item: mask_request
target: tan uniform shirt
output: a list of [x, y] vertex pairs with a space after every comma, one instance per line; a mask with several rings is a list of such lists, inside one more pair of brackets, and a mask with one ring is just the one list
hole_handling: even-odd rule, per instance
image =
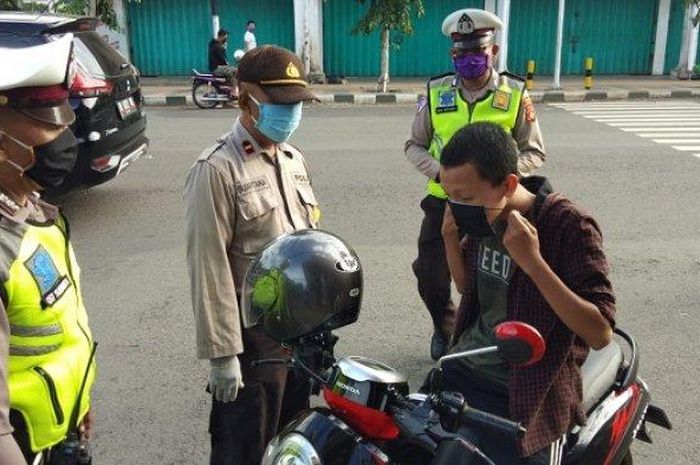
[[[520, 173], [524, 175], [531, 174], [542, 165], [545, 159], [544, 145], [540, 129], [535, 114], [534, 107], [526, 90], [524, 90], [522, 96], [521, 103], [513, 134], [520, 151], [518, 166]], [[420, 172], [431, 179], [436, 179], [441, 164], [428, 151], [433, 135], [433, 130], [429, 105], [424, 100], [419, 106], [411, 128], [411, 137], [405, 144], [404, 150], [407, 158]], [[488, 93], [498, 88], [501, 79], [506, 78], [501, 76], [493, 69], [491, 78], [482, 89], [470, 92], [464, 88], [460, 79], [460, 94], [465, 101], [471, 104], [483, 98]]]
[[[9, 421], [9, 411], [10, 407], [8, 382], [9, 378], [8, 362], [9, 358], [9, 346], [10, 328], [4, 300], [0, 300], [0, 436], [11, 433], [13, 429]], [[0, 209], [1, 234], [3, 229], [12, 228], [17, 224], [29, 219], [38, 223], [43, 223], [54, 220], [58, 214], [58, 209], [51, 205], [43, 203], [36, 198], [31, 198], [26, 206], [22, 208], [13, 216]], [[4, 261], [8, 268], [12, 263], [6, 263], [16, 259], [17, 250], [4, 250], [0, 260]]]
[[220, 138], [217, 145], [204, 151], [190, 171], [184, 193], [186, 214], [187, 254], [190, 273], [192, 301], [195, 315], [198, 357], [208, 359], [241, 354], [244, 349], [241, 336], [241, 322], [237, 300], [248, 265], [265, 244], [280, 235], [302, 229], [317, 227], [318, 207], [303, 155], [291, 145], [279, 143], [274, 154], [264, 152], [238, 119], [232, 131]]

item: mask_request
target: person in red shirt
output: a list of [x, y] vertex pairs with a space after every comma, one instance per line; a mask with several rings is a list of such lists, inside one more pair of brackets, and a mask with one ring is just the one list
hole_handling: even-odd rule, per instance
[[500, 437], [468, 433], [496, 464], [527, 463], [560, 463], [563, 436], [574, 424], [583, 424], [581, 368], [590, 348], [601, 349], [611, 341], [614, 327], [615, 302], [599, 226], [591, 215], [559, 193], [552, 193], [549, 182], [541, 176], [519, 177], [517, 167], [518, 149], [511, 136], [494, 123], [475, 123], [458, 131], [442, 151], [440, 178], [449, 197], [443, 225], [443, 236], [452, 277], [462, 295], [451, 351], [458, 352], [488, 345], [495, 325], [506, 320], [519, 320], [534, 326], [546, 338], [547, 350], [541, 361], [529, 367], [509, 367], [498, 356], [490, 354], [448, 362], [443, 366], [446, 389], [461, 391], [472, 406], [522, 423], [528, 430], [520, 442], [509, 447]]

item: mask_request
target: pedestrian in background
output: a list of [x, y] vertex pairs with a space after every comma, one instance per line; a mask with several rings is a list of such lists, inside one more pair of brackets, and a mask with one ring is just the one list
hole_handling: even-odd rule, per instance
[[244, 34], [244, 52], [247, 52], [257, 47], [256, 37], [254, 33], [256, 29], [256, 25], [254, 20], [249, 20], [246, 25], [246, 31]]
[[545, 160], [544, 145], [533, 106], [522, 79], [507, 73], [498, 73], [494, 67], [499, 45], [494, 43], [495, 31], [502, 29], [502, 22], [495, 14], [479, 9], [462, 9], [449, 14], [442, 23], [442, 33], [451, 39], [451, 55], [455, 71], [431, 78], [427, 86], [427, 98], [420, 101], [411, 129], [411, 137], [405, 144], [405, 155], [418, 171], [428, 178], [428, 195], [420, 202], [424, 215], [418, 240], [418, 256], [412, 266], [418, 282], [419, 293], [431, 316], [434, 328], [430, 346], [431, 357], [436, 360], [445, 353], [454, 325], [455, 307], [451, 297], [451, 280], [441, 232], [447, 196], [441, 186], [439, 177], [440, 157], [443, 148], [460, 128], [477, 121], [488, 121], [498, 124], [514, 137], [520, 151], [518, 169], [521, 174], [533, 173]]
[[286, 142], [300, 123], [303, 102], [316, 99], [303, 76], [301, 60], [292, 52], [276, 46], [262, 46], [247, 52], [241, 59], [238, 70], [241, 115], [236, 119], [231, 132], [221, 137], [215, 145], [205, 150], [190, 170], [185, 189], [187, 251], [196, 328], [198, 358], [210, 360], [209, 385], [213, 398], [209, 430], [211, 437], [211, 465], [258, 465], [267, 444], [284, 424], [309, 405], [310, 387], [307, 380], [298, 376], [283, 363], [257, 363], [262, 359], [283, 359], [287, 357], [280, 345], [263, 333], [261, 328], [242, 329], [240, 311], [240, 292], [249, 263], [268, 242], [285, 233], [317, 227], [320, 214], [305, 160], [301, 152]]

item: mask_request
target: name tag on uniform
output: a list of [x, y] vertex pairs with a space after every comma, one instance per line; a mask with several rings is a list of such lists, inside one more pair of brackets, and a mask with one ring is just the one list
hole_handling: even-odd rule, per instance
[[270, 189], [270, 184], [265, 176], [260, 176], [248, 181], [235, 183], [237, 184], [235, 186], [237, 195], [244, 196], [252, 193], [257, 192], [264, 190]]
[[492, 101], [492, 107], [501, 110], [508, 111], [510, 104], [511, 98], [511, 94], [507, 92], [500, 90], [495, 90]]
[[294, 179], [297, 184], [302, 184], [309, 185], [310, 181], [307, 173], [295, 172], [293, 174]]
[[441, 114], [439, 113], [452, 112], [457, 111], [457, 106], [456, 102], [457, 96], [457, 90], [455, 89], [440, 91], [438, 95], [438, 105], [436, 108], [436, 113]]

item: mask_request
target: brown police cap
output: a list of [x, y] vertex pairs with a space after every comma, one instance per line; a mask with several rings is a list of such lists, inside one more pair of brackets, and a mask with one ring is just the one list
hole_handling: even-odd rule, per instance
[[238, 64], [237, 79], [241, 82], [247, 82], [261, 86], [273, 103], [284, 104], [289, 104], [312, 100], [320, 100], [308, 88], [308, 84], [303, 75], [303, 65], [299, 57], [292, 52], [282, 47], [268, 45], [257, 47], [245, 53]]

